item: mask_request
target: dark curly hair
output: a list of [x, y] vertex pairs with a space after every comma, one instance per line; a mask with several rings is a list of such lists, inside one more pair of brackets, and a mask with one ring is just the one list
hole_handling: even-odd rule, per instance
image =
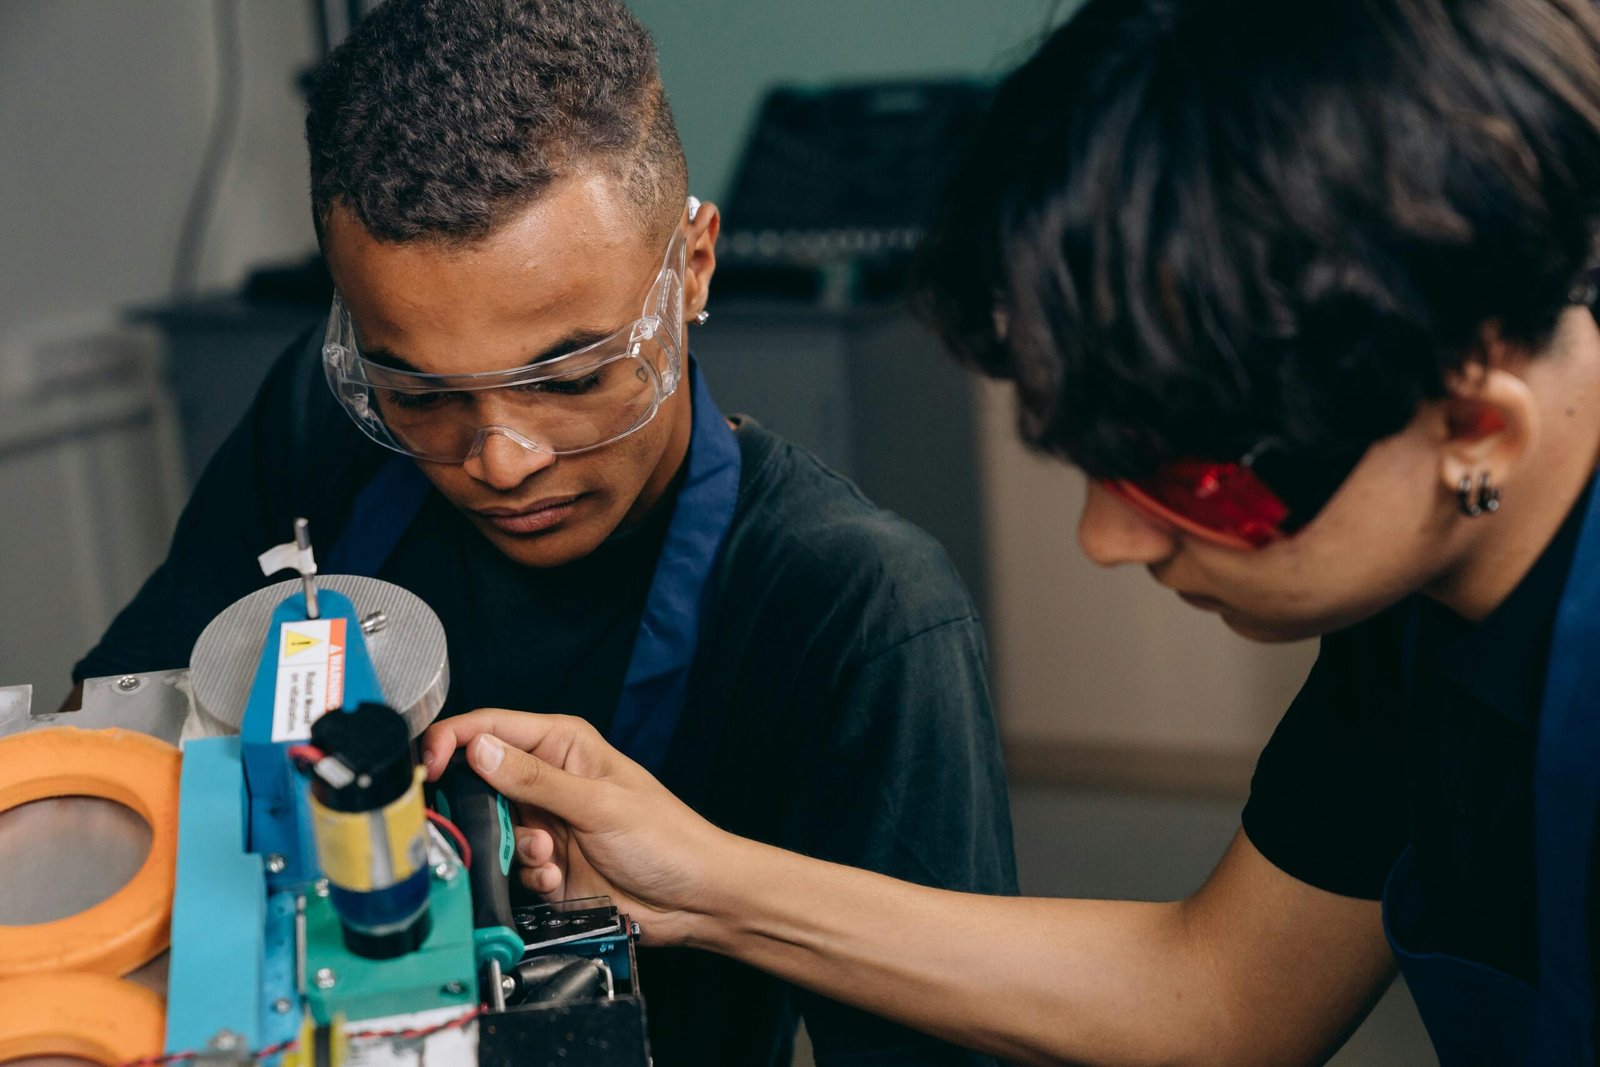
[[598, 168], [621, 182], [647, 234], [664, 238], [682, 214], [688, 178], [681, 144], [660, 80], [655, 49], [647, 31], [618, 0], [387, 0], [313, 73], [306, 124], [313, 208], [320, 233], [330, 208], [339, 203], [355, 214], [371, 235], [387, 241], [479, 239], [538, 197], [551, 181], [586, 168]]
[[1016, 382], [1024, 438], [1101, 476], [1139, 477], [1169, 458], [1235, 459], [1266, 439], [1309, 456], [1350, 456], [1404, 427], [1424, 401], [1444, 396], [1449, 373], [1482, 356], [1484, 327], [1531, 351], [1543, 346], [1592, 257], [1600, 199], [1600, 12], [1592, 0], [1091, 0], [999, 89], [985, 124], [958, 171], [922, 263], [925, 305], [956, 352], [989, 374]]

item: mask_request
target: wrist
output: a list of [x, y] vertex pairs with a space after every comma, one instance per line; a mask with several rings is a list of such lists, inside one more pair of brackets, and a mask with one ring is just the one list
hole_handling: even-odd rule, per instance
[[689, 905], [683, 911], [683, 943], [688, 946], [729, 955], [742, 931], [746, 928], [762, 896], [760, 887], [770, 875], [771, 861], [762, 862], [763, 854], [775, 851], [755, 842], [716, 828], [713, 837], [700, 853], [703, 875]]

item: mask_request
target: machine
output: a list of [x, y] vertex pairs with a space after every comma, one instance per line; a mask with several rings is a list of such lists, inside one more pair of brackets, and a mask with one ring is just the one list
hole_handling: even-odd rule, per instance
[[[102, 1062], [199, 1060], [212, 1064], [430, 1064], [647, 1066], [650, 1061], [634, 949], [639, 930], [605, 898], [513, 907], [509, 876], [514, 845], [507, 803], [462, 763], [452, 764], [435, 789], [426, 789], [412, 743], [442, 708], [449, 677], [443, 628], [422, 600], [389, 583], [352, 576], [319, 576], [303, 519], [294, 541], [262, 554], [263, 572], [298, 571], [299, 576], [242, 598], [214, 620], [196, 643], [189, 669], [88, 681], [82, 711], [34, 713], [25, 687], [0, 690], [0, 811], [61, 796], [100, 796], [130, 806], [151, 828], [150, 852], [133, 880], [111, 898], [65, 920], [0, 927], [0, 1062], [22, 1055], [75, 1054]], [[167, 945], [164, 1007], [119, 977], [158, 961]]]

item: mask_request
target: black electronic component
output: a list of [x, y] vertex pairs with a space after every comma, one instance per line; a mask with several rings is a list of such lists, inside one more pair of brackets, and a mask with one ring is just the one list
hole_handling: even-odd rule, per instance
[[351, 710], [325, 714], [312, 725], [311, 744], [322, 753], [311, 776], [313, 826], [321, 868], [329, 880], [331, 901], [339, 917], [346, 946], [354, 953], [369, 958], [391, 958], [419, 948], [430, 931], [428, 896], [430, 874], [421, 787], [404, 718], [388, 707], [368, 703]]

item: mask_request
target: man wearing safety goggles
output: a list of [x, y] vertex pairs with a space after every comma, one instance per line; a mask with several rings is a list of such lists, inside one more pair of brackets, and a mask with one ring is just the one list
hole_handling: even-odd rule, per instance
[[[629, 896], [655, 916], [654, 937], [706, 946], [922, 1029], [1028, 1063], [1282, 1065], [1324, 1063], [1400, 970], [1444, 1066], [1595, 1064], [1600, 965], [1600, 347], [1591, 280], [1600, 234], [1600, 8], [1590, 0], [1090, 0], [1003, 86], [958, 180], [928, 266], [936, 311], [956, 349], [986, 372], [1015, 383], [1025, 438], [1091, 476], [1076, 539], [1096, 563], [1143, 565], [1156, 581], [1251, 639], [1322, 638], [1319, 659], [1259, 761], [1240, 831], [1203, 888], [1175, 903], [1013, 900], [937, 892], [738, 840], [706, 824], [581, 724], [484, 712], [434, 727], [434, 762], [460, 745], [499, 788], [564, 820], [541, 842], [552, 884]], [[907, 945], [892, 927], [962, 930], [965, 956], [935, 937]]]
[[[391, 0], [373, 13], [314, 75], [307, 128], [315, 221], [337, 290], [325, 326], [278, 361], [250, 413], [205, 472], [165, 563], [76, 671], [79, 678], [180, 665], [208, 619], [262, 582], [251, 561], [306, 514], [324, 572], [369, 574], [411, 589], [441, 617], [450, 647], [449, 715], [485, 706], [580, 715], [719, 825], [783, 846], [956, 890], [1015, 892], [1009, 818], [975, 612], [948, 559], [928, 536], [867, 502], [847, 483], [749, 419], [725, 420], [689, 354], [687, 320], [704, 319], [719, 223], [716, 207], [689, 198], [685, 163], [646, 30], [615, 0]], [[991, 1062], [717, 957], [683, 948], [644, 958], [654, 1062], [665, 1067], [789, 1065], [798, 1013], [820, 1057], [878, 1064], [985, 1064]]]

